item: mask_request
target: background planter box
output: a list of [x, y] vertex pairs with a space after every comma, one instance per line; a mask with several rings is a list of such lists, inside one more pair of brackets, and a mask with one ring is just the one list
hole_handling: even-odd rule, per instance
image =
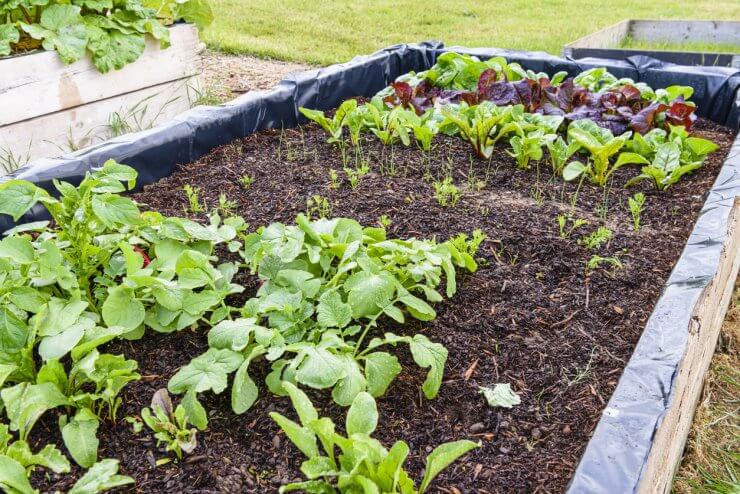
[[562, 55], [573, 58], [598, 57], [624, 59], [637, 55], [645, 55], [669, 62], [686, 65], [721, 66], [740, 68], [740, 48], [734, 53], [691, 52], [620, 48], [621, 43], [629, 37], [637, 41], [661, 43], [676, 43], [695, 42], [740, 45], [740, 22], [732, 21], [632, 20], [623, 21], [581, 38], [564, 46]]
[[[711, 359], [740, 263], [740, 141], [738, 137], [707, 198], [698, 220], [608, 404], [601, 417], [568, 488], [568, 494], [592, 493], [669, 492], [675, 463], [680, 458], [707, 367]], [[251, 92], [219, 107], [196, 107], [156, 128], [123, 136], [74, 154], [36, 161], [12, 173], [12, 178], [25, 179], [51, 190], [54, 177], [76, 183], [91, 169], [100, 167], [108, 158], [133, 166], [139, 172], [138, 187], [152, 183], [170, 174], [178, 164], [192, 162], [218, 146], [261, 130], [287, 128], [304, 121], [298, 111], [299, 106], [327, 110], [352, 97], [373, 95], [403, 73], [428, 69], [440, 54], [449, 51], [474, 55], [484, 59], [499, 56], [533, 70], [553, 73], [563, 70], [571, 76], [593, 67], [605, 67], [618, 77], [629, 77], [658, 88], [673, 84], [692, 85], [699, 114], [722, 124], [737, 127], [740, 119], [735, 99], [740, 89], [740, 74], [729, 68], [678, 66], [651, 61], [645, 65], [605, 59], [568, 60], [546, 54], [486, 48], [445, 47], [439, 42], [429, 42], [416, 45], [399, 45], [345, 63], [289, 76], [271, 91]], [[23, 217], [21, 223], [45, 218], [45, 209], [37, 207]], [[13, 225], [11, 217], [0, 217], [0, 233]]]
[[24, 161], [53, 156], [85, 147], [111, 136], [110, 118], [124, 120], [135, 130], [150, 127], [154, 122], [168, 119], [190, 108], [188, 88], [197, 87], [198, 59], [201, 49], [196, 26], [188, 24], [179, 24], [170, 28], [171, 47], [163, 50], [155, 40], [149, 39], [145, 51], [137, 61], [118, 70], [101, 75], [88, 58], [66, 66], [55, 52], [41, 51], [0, 59], [0, 154]]

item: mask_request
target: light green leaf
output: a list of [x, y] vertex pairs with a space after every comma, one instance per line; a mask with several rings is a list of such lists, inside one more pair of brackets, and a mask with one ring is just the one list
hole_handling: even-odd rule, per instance
[[410, 344], [410, 349], [414, 360], [421, 368], [429, 368], [429, 372], [422, 386], [425, 396], [429, 399], [434, 398], [439, 391], [448, 354], [447, 350], [443, 345], [429, 341], [424, 335], [416, 334]]
[[254, 403], [258, 396], [258, 388], [248, 373], [248, 367], [253, 359], [265, 353], [265, 350], [256, 346], [240, 366], [235, 375], [232, 390], [231, 404], [235, 413], [241, 414], [247, 411]]
[[296, 423], [276, 412], [271, 412], [269, 415], [281, 428], [294, 445], [309, 458], [319, 456], [319, 452], [316, 439], [316, 435], [308, 429]]
[[347, 413], [346, 424], [347, 435], [351, 435], [357, 433], [371, 435], [377, 427], [378, 419], [378, 413], [376, 403], [372, 396], [365, 392], [361, 392], [355, 398]]
[[296, 380], [301, 383], [316, 389], [323, 389], [331, 387], [335, 385], [337, 381], [343, 377], [343, 367], [341, 359], [324, 348], [315, 347], [308, 344], [301, 351], [303, 357], [296, 373]]
[[188, 390], [181, 402], [181, 404], [185, 410], [188, 418], [188, 421], [200, 430], [204, 430], [207, 426], [208, 422], [207, 414], [202, 404], [198, 401], [196, 391]]
[[344, 372], [344, 377], [340, 379], [332, 391], [332, 396], [335, 402], [342, 406], [349, 406], [360, 392], [365, 391], [367, 383], [359, 364], [350, 354], [341, 354], [340, 357], [343, 362]]
[[0, 455], [0, 486], [5, 491], [14, 494], [34, 494], [38, 492], [31, 485], [27, 477], [25, 468], [15, 460], [4, 455]]
[[118, 474], [118, 460], [108, 459], [104, 459], [94, 465], [78, 480], [67, 494], [95, 494], [118, 487], [134, 483], [134, 480], [130, 477]]
[[49, 383], [34, 384], [26, 383], [21, 383], [11, 387], [4, 388], [0, 393], [2, 400], [5, 404], [7, 417], [10, 421], [10, 430], [19, 432], [20, 440], [25, 440], [37, 420], [48, 410], [61, 406], [68, 405], [68, 399], [59, 390], [55, 384]]
[[126, 197], [120, 195], [107, 193], [107, 194], [94, 195], [92, 199], [92, 209], [94, 213], [104, 224], [110, 228], [120, 225], [135, 225], [139, 223], [139, 217], [140, 213], [138, 208], [132, 200]]
[[190, 390], [197, 392], [212, 390], [217, 394], [222, 392], [227, 386], [228, 373], [235, 371], [241, 364], [245, 358], [240, 354], [227, 349], [209, 349], [206, 353], [194, 359], [187, 365], [181, 368], [169, 381], [168, 388], [170, 392], [177, 394]]
[[566, 181], [571, 181], [579, 177], [587, 168], [583, 163], [576, 161], [571, 161], [563, 170], [563, 179]]
[[12, 24], [2, 24], [0, 27], [0, 58], [11, 54], [11, 43], [17, 43], [20, 37], [17, 28]]
[[509, 383], [496, 383], [493, 388], [487, 387], [479, 387], [479, 393], [483, 394], [488, 403], [489, 406], [494, 407], [510, 408], [521, 403], [520, 396], [512, 390]]
[[324, 327], [332, 327], [343, 328], [350, 323], [352, 316], [352, 310], [349, 304], [343, 302], [340, 294], [336, 291], [326, 293], [321, 296], [317, 309], [317, 322]]
[[454, 461], [471, 450], [480, 447], [480, 443], [476, 443], [468, 440], [461, 440], [440, 445], [436, 448], [427, 456], [425, 474], [419, 489], [419, 494], [423, 494], [436, 476]]
[[8, 236], [0, 241], [0, 258], [4, 258], [9, 259], [15, 263], [24, 265], [32, 263], [35, 257], [32, 243], [27, 238], [19, 236]]
[[318, 414], [316, 410], [307, 395], [293, 384], [289, 382], [283, 382], [283, 388], [287, 393], [291, 400], [291, 402], [298, 415], [302, 425], [307, 426], [314, 421], [318, 419]]
[[10, 180], [0, 184], [0, 213], [10, 215], [14, 221], [18, 221], [22, 215], [28, 211], [33, 205], [43, 198], [48, 198], [49, 194], [44, 190], [29, 182], [22, 180]]
[[73, 459], [83, 468], [90, 468], [97, 460], [97, 455], [99, 442], [96, 436], [97, 430], [99, 425], [99, 421], [96, 415], [86, 408], [81, 408], [76, 414], [72, 420], [63, 425], [60, 420], [62, 435], [65, 445]]
[[132, 289], [124, 285], [120, 285], [109, 289], [108, 296], [102, 307], [102, 315], [103, 319], [108, 326], [119, 326], [128, 330], [134, 330], [143, 323], [145, 316], [145, 309], [143, 303], [136, 299]]
[[365, 356], [365, 374], [367, 381], [367, 389], [370, 394], [375, 397], [383, 396], [390, 384], [401, 371], [402, 368], [395, 356], [385, 352], [374, 352]]

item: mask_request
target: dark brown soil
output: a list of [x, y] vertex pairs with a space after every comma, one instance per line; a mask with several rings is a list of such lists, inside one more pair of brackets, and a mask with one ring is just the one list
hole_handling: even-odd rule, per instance
[[[438, 443], [465, 438], [480, 439], [484, 446], [462, 458], [436, 480], [434, 491], [447, 493], [498, 492], [559, 492], [563, 491], [637, 341], [732, 142], [732, 131], [700, 120], [697, 133], [722, 145], [697, 173], [662, 194], [643, 188], [648, 197], [641, 230], [634, 233], [626, 199], [636, 191], [621, 187], [637, 169], [621, 170], [605, 203], [604, 190], [584, 183], [576, 200], [575, 216], [590, 221], [570, 238], [560, 238], [556, 215], [568, 211], [576, 186], [553, 180], [546, 164], [526, 172], [515, 169], [513, 159], [500, 149], [489, 163], [472, 157], [467, 144], [456, 138], [438, 137], [426, 166], [422, 153], [412, 148], [384, 148], [371, 138], [363, 145], [372, 169], [353, 190], [348, 183], [338, 150], [326, 144], [323, 132], [314, 124], [291, 130], [261, 132], [223, 147], [137, 194], [135, 199], [164, 214], [183, 215], [188, 204], [182, 189], [186, 183], [201, 188], [201, 201], [214, 208], [221, 193], [237, 203], [235, 211], [255, 228], [276, 221], [289, 222], [306, 209], [306, 199], [316, 193], [329, 199], [332, 216], [348, 216], [370, 226], [383, 214], [391, 218], [390, 235], [445, 239], [480, 227], [488, 236], [479, 252], [480, 270], [461, 277], [457, 296], [437, 305], [438, 317], [433, 323], [383, 327], [400, 333], [421, 331], [450, 350], [440, 396], [427, 401], [419, 390], [425, 374], [403, 353], [404, 371], [378, 403], [382, 419], [376, 436], [387, 446], [403, 438], [413, 451], [407, 466], [414, 477], [421, 479], [424, 458]], [[301, 456], [266, 414], [273, 409], [294, 417], [289, 400], [272, 396], [261, 383], [267, 368], [255, 366], [254, 378], [261, 386], [261, 400], [241, 417], [231, 411], [228, 393], [203, 397], [211, 418], [208, 431], [198, 434], [199, 448], [182, 462], [155, 467], [155, 460], [167, 457], [146, 432], [136, 436], [122, 419], [115, 427], [105, 423], [100, 430], [100, 456], [120, 458], [122, 472], [135, 477], [137, 492], [275, 492], [281, 483], [300, 478]], [[168, 335], [147, 334], [143, 340], [112, 344], [108, 350], [138, 360], [143, 380], [124, 389], [121, 416], [136, 415], [179, 368], [206, 349], [205, 328]], [[488, 408], [477, 387], [508, 381], [523, 401], [511, 410]], [[450, 172], [463, 195], [456, 207], [440, 207], [433, 195], [432, 181]], [[614, 239], [597, 251], [589, 251], [576, 240], [604, 224], [614, 232]], [[595, 254], [618, 257], [625, 268], [585, 271], [586, 262]], [[343, 423], [344, 411], [331, 403], [329, 393], [312, 393], [315, 403], [338, 423]], [[58, 437], [55, 420], [46, 417], [33, 432], [37, 438]], [[49, 490], [68, 488], [72, 478], [52, 476], [37, 480]], [[241, 273], [239, 281], [253, 294], [255, 281]], [[342, 186], [331, 188], [330, 169], [337, 169]], [[246, 174], [255, 180], [246, 192], [237, 180]], [[604, 203], [608, 210], [605, 220], [598, 212]]]

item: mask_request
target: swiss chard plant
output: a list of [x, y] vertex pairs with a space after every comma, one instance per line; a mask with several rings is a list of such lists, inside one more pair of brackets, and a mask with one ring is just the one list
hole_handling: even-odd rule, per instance
[[422, 390], [429, 399], [437, 395], [441, 382], [448, 350], [420, 333], [402, 336], [377, 331], [378, 322], [386, 317], [403, 324], [408, 317], [430, 322], [437, 315], [430, 304], [443, 299], [437, 288], [444, 278], [448, 298], [456, 292], [456, 266], [475, 271], [476, 265], [471, 254], [457, 249], [452, 242], [437, 243], [432, 241], [387, 239], [383, 228], [363, 228], [353, 220], [340, 218], [311, 221], [300, 215], [295, 226], [275, 223], [245, 237], [243, 255], [247, 265], [263, 282], [256, 296], [246, 302], [236, 319], [220, 321], [208, 334], [209, 350], [178, 371], [170, 380], [169, 389], [173, 393], [213, 391], [218, 394], [228, 388], [228, 375], [235, 372], [231, 390], [232, 408], [239, 414], [249, 409], [258, 396], [257, 387], [249, 375], [249, 366], [254, 360], [264, 358], [271, 362], [272, 371], [265, 380], [272, 393], [285, 394], [281, 382], [286, 381], [317, 389], [332, 389], [332, 398], [341, 405], [348, 406], [359, 392], [367, 391], [376, 397], [382, 395], [401, 370], [397, 357], [388, 351], [400, 344], [408, 345], [415, 363], [429, 371]]
[[306, 394], [288, 382], [283, 385], [299, 417], [298, 423], [276, 412], [271, 412], [270, 416], [281, 428], [289, 439], [308, 458], [301, 464], [301, 471], [308, 480], [288, 484], [281, 487], [280, 492], [302, 491], [316, 493], [355, 493], [422, 494], [427, 491], [435, 478], [454, 461], [481, 445], [472, 441], [462, 440], [442, 444], [431, 451], [426, 460], [425, 474], [418, 487], [403, 467], [409, 453], [409, 447], [404, 441], [398, 441], [388, 450], [378, 441], [371, 437], [377, 426], [379, 417], [375, 401], [368, 393], [362, 392], [355, 397], [347, 413], [344, 436], [336, 432], [336, 426], [329, 418], [320, 417]]
[[349, 117], [357, 108], [357, 100], [350, 99], [343, 102], [337, 109], [332, 118], [327, 117], [323, 111], [310, 109], [301, 107], [299, 110], [306, 118], [316, 123], [329, 135], [328, 142], [342, 146], [344, 142], [342, 137], [343, 131], [350, 121]]
[[162, 48], [169, 47], [169, 32], [166, 26], [180, 19], [194, 23], [201, 29], [212, 23], [213, 15], [206, 0], [99, 0], [92, 1], [76, 0], [71, 2], [60, 0], [14, 0], [0, 4], [0, 56], [40, 48], [51, 51], [56, 51], [63, 62], [68, 64], [79, 60], [88, 54], [99, 71], [104, 73], [114, 69], [118, 69], [138, 59], [145, 49], [147, 36], [156, 39]]
[[[161, 389], [154, 393], [151, 403], [151, 408], [143, 408], [141, 414], [143, 422], [153, 432], [158, 444], [165, 444], [167, 450], [175, 453], [178, 459], [182, 458], [183, 452], [187, 454], [192, 453], [197, 446], [197, 429], [188, 425], [199, 420], [189, 418], [186, 406], [181, 404], [174, 408], [170, 397], [166, 389]], [[204, 411], [201, 416], [205, 417]]]
[[573, 142], [589, 152], [590, 158], [585, 164], [578, 161], [571, 161], [563, 170], [563, 176], [566, 181], [571, 181], [583, 175], [590, 179], [595, 184], [602, 187], [606, 185], [608, 180], [626, 162], [611, 163], [611, 158], [623, 148], [632, 134], [628, 132], [616, 137], [608, 130], [587, 119], [572, 122], [568, 129], [569, 142]]
[[554, 134], [546, 134], [542, 129], [530, 132], [524, 136], [517, 135], [511, 138], [510, 143], [512, 150], [509, 154], [516, 159], [517, 165], [520, 169], [528, 169], [531, 160], [540, 161], [543, 156], [543, 147], [553, 142], [558, 137]]

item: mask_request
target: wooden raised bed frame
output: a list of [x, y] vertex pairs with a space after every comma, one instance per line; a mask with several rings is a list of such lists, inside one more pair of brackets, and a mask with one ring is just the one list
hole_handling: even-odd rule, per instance
[[170, 27], [171, 47], [161, 50], [157, 41], [148, 38], [146, 50], [137, 61], [122, 68], [102, 75], [88, 58], [65, 66], [56, 52], [39, 51], [0, 59], [0, 149], [5, 155], [9, 152], [25, 161], [60, 155], [68, 148], [71, 140], [75, 149], [88, 146], [101, 139], [100, 134], [107, 124], [112, 113], [129, 111], [138, 104], [146, 105], [145, 126], [156, 117], [157, 122], [168, 119], [190, 108], [188, 89], [197, 86], [199, 52], [202, 48], [196, 27], [191, 24], [180, 24]]

